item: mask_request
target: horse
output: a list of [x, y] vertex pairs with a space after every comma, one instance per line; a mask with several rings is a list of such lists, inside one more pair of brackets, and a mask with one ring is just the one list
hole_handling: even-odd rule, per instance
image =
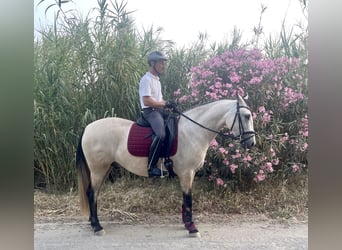
[[[242, 97], [238, 94], [236, 100], [228, 99], [215, 101], [198, 106], [183, 113], [179, 112], [178, 135], [178, 151], [170, 158], [173, 163], [173, 170], [179, 179], [183, 196], [182, 211], [182, 220], [191, 237], [201, 236], [192, 218], [192, 186], [196, 172], [203, 166], [206, 154], [212, 140], [219, 134], [219, 130], [225, 127], [230, 128], [230, 137], [238, 141], [243, 148], [250, 148], [255, 145], [255, 135], [251, 111]], [[130, 128], [134, 122], [130, 120], [114, 117], [108, 117], [94, 121], [86, 126], [80, 138], [76, 154], [76, 163], [78, 171], [78, 185], [81, 213], [88, 215], [91, 226], [96, 235], [102, 235], [104, 230], [99, 221], [97, 211], [97, 201], [101, 187], [111, 170], [111, 165], [115, 163], [137, 175], [147, 177], [147, 157], [139, 157], [131, 155], [127, 149], [127, 142]]]

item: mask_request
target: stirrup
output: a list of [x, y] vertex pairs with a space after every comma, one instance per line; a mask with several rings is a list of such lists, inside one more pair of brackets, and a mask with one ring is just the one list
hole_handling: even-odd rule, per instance
[[148, 177], [159, 177], [163, 178], [167, 175], [167, 171], [164, 171], [155, 166], [148, 169]]

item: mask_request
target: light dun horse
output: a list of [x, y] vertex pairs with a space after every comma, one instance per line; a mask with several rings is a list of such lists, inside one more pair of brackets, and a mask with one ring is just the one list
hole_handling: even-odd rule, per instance
[[[255, 136], [252, 116], [250, 111], [242, 97], [238, 95], [237, 100], [222, 100], [199, 106], [184, 113], [185, 116], [179, 120], [178, 139], [178, 151], [172, 158], [174, 171], [179, 179], [183, 194], [182, 217], [185, 227], [189, 232], [189, 236], [198, 236], [199, 233], [192, 219], [192, 185], [196, 171], [202, 167], [204, 162], [207, 150], [211, 142], [217, 135], [217, 131], [226, 126], [230, 129], [234, 139], [239, 139], [241, 144], [245, 148], [251, 148], [255, 143]], [[96, 234], [102, 234], [104, 231], [98, 220], [97, 209], [97, 199], [102, 185], [111, 169], [111, 165], [114, 161], [129, 171], [140, 176], [148, 176], [147, 171], [147, 157], [137, 157], [130, 154], [127, 149], [127, 143], [129, 131], [133, 121], [117, 118], [105, 118], [90, 123], [85, 129], [81, 137], [76, 156], [76, 161], [78, 168], [78, 181], [81, 211], [89, 217], [90, 224]]]

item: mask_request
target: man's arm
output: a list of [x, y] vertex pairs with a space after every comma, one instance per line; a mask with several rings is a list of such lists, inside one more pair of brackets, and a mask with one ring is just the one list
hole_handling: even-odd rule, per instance
[[163, 100], [159, 101], [155, 101], [151, 96], [143, 96], [143, 101], [145, 106], [148, 106], [153, 108], [157, 108], [164, 107], [165, 105], [165, 101]]

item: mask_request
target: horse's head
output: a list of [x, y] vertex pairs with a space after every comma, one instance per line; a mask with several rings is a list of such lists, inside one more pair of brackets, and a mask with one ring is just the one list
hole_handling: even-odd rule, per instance
[[231, 131], [237, 140], [238, 138], [243, 148], [250, 148], [255, 145], [255, 134], [254, 130], [252, 114], [244, 99], [239, 95], [238, 95], [235, 114], [233, 120], [230, 119], [228, 120], [233, 121], [226, 124], [230, 124]]

